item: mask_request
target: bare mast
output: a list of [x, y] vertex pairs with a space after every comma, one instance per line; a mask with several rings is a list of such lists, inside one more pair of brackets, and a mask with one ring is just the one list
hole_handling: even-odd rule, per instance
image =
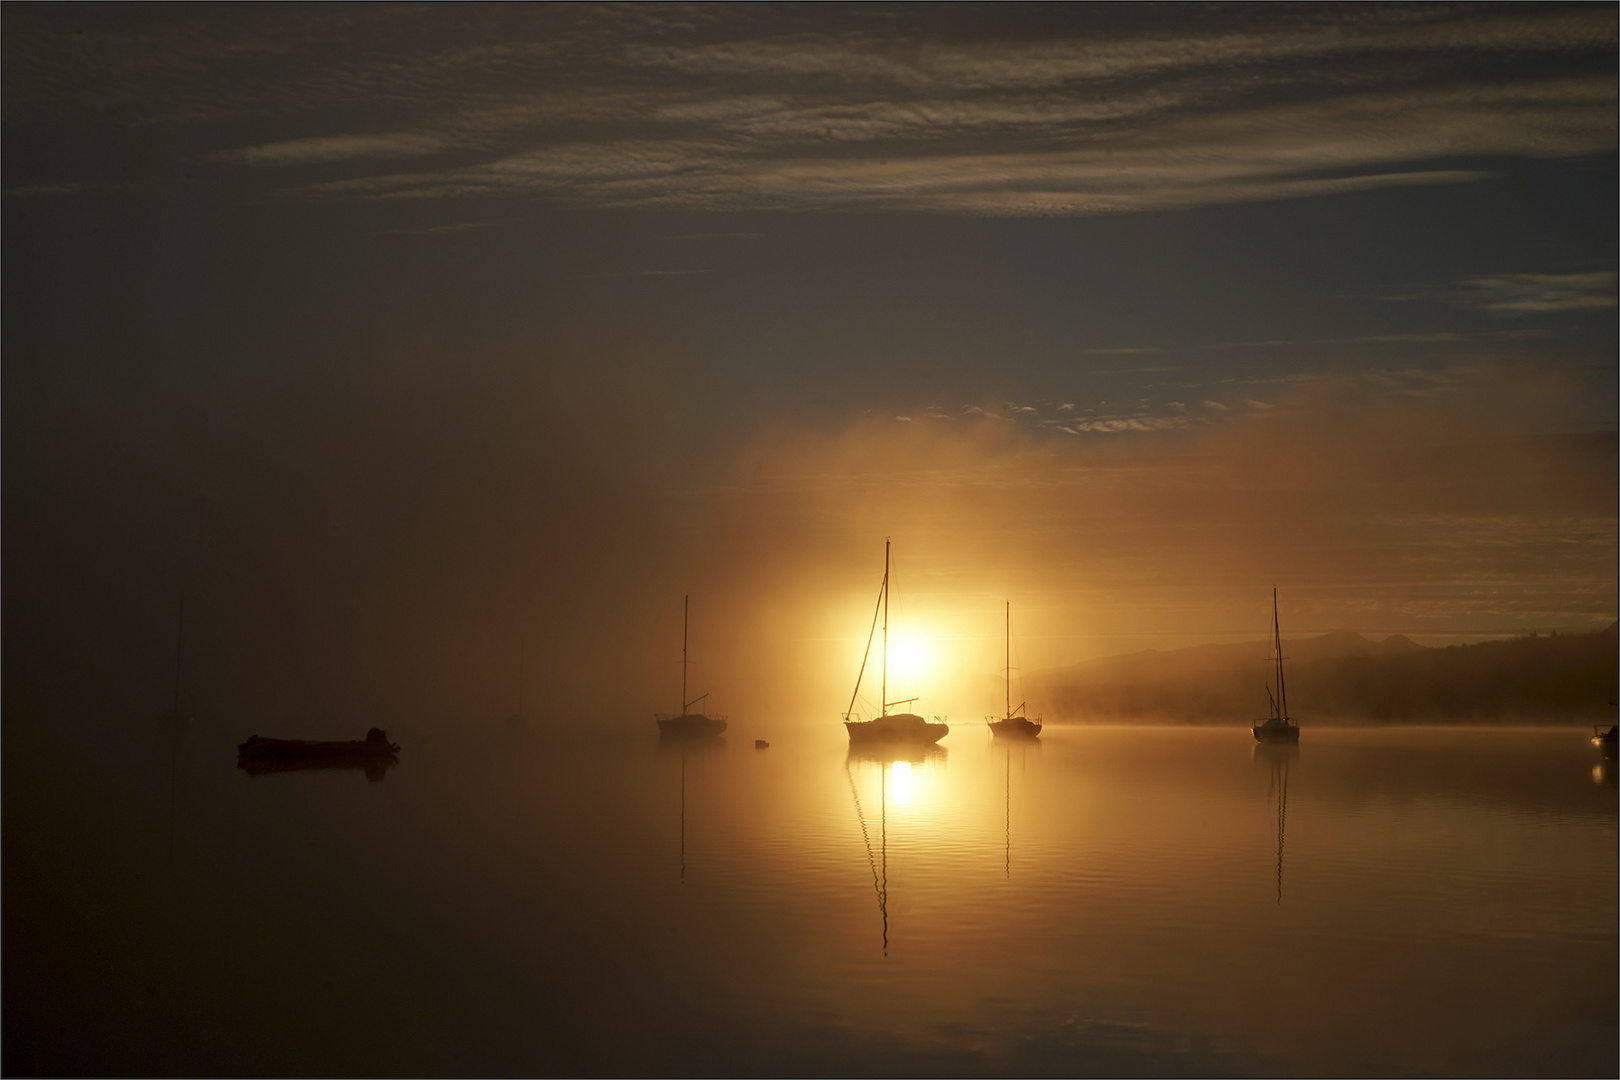
[[682, 673], [681, 707], [679, 715], [685, 715], [687, 704], [685, 696], [687, 689], [688, 657], [689, 596], [689, 594], [683, 598], [683, 650]]
[[889, 610], [890, 554], [890, 541], [886, 539], [885, 548], [885, 570], [882, 589], [883, 599], [883, 619], [882, 656], [880, 686], [881, 715], [886, 716], [889, 704], [886, 695], [886, 668]]
[[1286, 690], [1284, 678], [1283, 658], [1281, 651], [1280, 628], [1277, 606], [1277, 591], [1274, 586], [1274, 650], [1278, 691], [1278, 698], [1275, 704], [1280, 711], [1278, 717], [1287, 723], [1289, 717], [1286, 699]]
[[1006, 601], [1006, 627], [1005, 644], [1006, 654], [1005, 658], [1006, 714], [1006, 719], [1011, 720], [1010, 698], [1010, 601]]

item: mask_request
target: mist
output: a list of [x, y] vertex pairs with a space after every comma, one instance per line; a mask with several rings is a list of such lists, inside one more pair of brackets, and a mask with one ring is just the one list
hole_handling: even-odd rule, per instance
[[31, 713], [131, 720], [161, 711], [173, 693], [177, 621], [185, 598], [181, 699], [210, 725], [320, 735], [376, 724], [448, 730], [495, 723], [511, 713], [618, 727], [677, 704], [683, 596], [692, 596], [692, 687], [723, 711], [835, 717], [845, 704], [868, 637], [886, 538], [894, 549], [893, 633], [922, 649], [921, 706], [977, 713], [1001, 697], [1004, 603], [1012, 603], [1017, 673], [1145, 648], [1263, 637], [1275, 585], [1286, 633], [1402, 633], [1433, 643], [1548, 628], [1597, 629], [1615, 617], [1615, 437], [1559, 430], [1575, 392], [1566, 380], [1528, 366], [1484, 362], [1423, 374], [1344, 372], [1299, 381], [1248, 405], [1185, 405], [1152, 421], [1097, 430], [1062, 403], [909, 406], [886, 414], [723, 416], [678, 350], [648, 339], [581, 334], [542, 343], [480, 345], [461, 353], [376, 328], [356, 331], [268, 395], [193, 394], [168, 425], [93, 397], [7, 395], [7, 694]]

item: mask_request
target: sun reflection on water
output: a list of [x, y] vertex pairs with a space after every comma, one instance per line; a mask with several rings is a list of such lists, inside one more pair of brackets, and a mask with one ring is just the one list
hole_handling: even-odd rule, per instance
[[889, 788], [891, 799], [896, 806], [905, 807], [910, 805], [914, 790], [911, 763], [904, 761], [893, 762]]

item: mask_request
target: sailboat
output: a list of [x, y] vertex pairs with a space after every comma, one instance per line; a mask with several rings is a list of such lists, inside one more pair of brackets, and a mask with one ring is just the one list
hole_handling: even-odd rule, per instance
[[938, 742], [950, 729], [944, 722], [927, 723], [922, 716], [910, 712], [890, 713], [890, 707], [914, 703], [918, 698], [889, 701], [887, 697], [886, 680], [888, 641], [888, 614], [890, 583], [890, 543], [885, 541], [885, 568], [877, 608], [874, 613], [874, 632], [881, 613], [882, 631], [880, 693], [881, 713], [867, 722], [852, 719], [855, 701], [858, 696], [865, 667], [869, 658], [873, 635], [870, 631], [868, 643], [849, 707], [842, 717], [852, 743], [898, 743], [929, 744]]
[[987, 723], [994, 735], [1031, 738], [1038, 736], [1043, 726], [1039, 720], [1032, 721], [1024, 715], [1015, 715], [1025, 711], [1026, 703], [1021, 702], [1015, 711], [1010, 704], [1010, 674], [1012, 670], [1010, 660], [1010, 600], [1006, 606], [1006, 710], [1003, 718], [986, 717]]
[[716, 736], [727, 729], [727, 718], [690, 710], [704, 701], [710, 696], [706, 693], [692, 700], [686, 700], [688, 659], [689, 596], [686, 596], [683, 608], [683, 656], [682, 665], [681, 710], [680, 714], [654, 714], [662, 735], [681, 736]]
[[1299, 727], [1288, 714], [1280, 634], [1280, 624], [1278, 620], [1276, 592], [1274, 587], [1273, 594], [1273, 655], [1271, 659], [1275, 666], [1274, 675], [1277, 689], [1275, 694], [1267, 687], [1271, 715], [1267, 719], [1255, 721], [1252, 726], [1254, 739], [1264, 742], [1297, 742], [1299, 738]]

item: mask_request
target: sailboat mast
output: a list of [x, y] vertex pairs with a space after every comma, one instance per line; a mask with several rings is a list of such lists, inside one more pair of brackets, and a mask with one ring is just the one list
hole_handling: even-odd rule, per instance
[[1281, 710], [1281, 717], [1286, 721], [1289, 717], [1286, 699], [1286, 688], [1284, 678], [1283, 658], [1281, 653], [1280, 624], [1278, 617], [1276, 591], [1274, 586], [1274, 622], [1277, 662], [1277, 676], [1279, 695], [1279, 706]]
[[888, 706], [886, 692], [886, 669], [889, 603], [890, 555], [890, 541], [886, 540], [885, 549], [885, 570], [883, 582], [883, 628], [880, 688], [881, 715], [886, 715]]
[[1006, 654], [1005, 658], [1006, 712], [1006, 718], [1010, 720], [1011, 716], [1010, 707], [1010, 601], [1006, 601], [1006, 631], [1005, 642]]
[[687, 690], [689, 605], [689, 594], [683, 598], [683, 650], [682, 675], [681, 708], [678, 715], [684, 715], [686, 710], [686, 695]]

